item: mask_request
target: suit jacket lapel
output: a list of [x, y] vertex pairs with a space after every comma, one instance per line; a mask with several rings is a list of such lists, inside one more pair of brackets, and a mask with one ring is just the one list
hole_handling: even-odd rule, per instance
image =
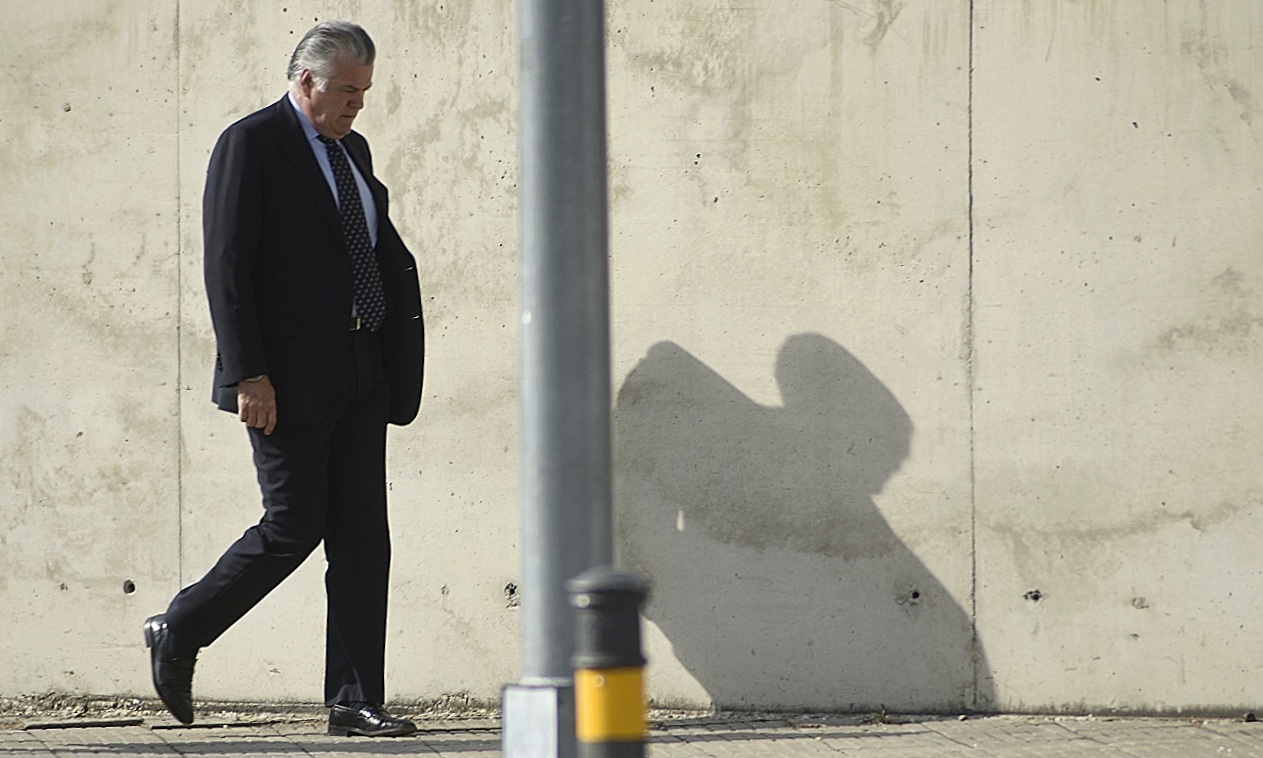
[[277, 111], [278, 141], [282, 151], [291, 162], [306, 188], [315, 199], [319, 214], [327, 220], [333, 230], [340, 235], [343, 231], [342, 224], [335, 200], [322, 173], [286, 93], [273, 107]]

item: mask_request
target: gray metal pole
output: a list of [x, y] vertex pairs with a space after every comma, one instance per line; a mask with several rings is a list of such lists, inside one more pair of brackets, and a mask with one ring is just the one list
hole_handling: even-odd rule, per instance
[[609, 306], [608, 288], [604, 33], [604, 0], [520, 0], [519, 188], [521, 237], [522, 433], [522, 667], [520, 683], [505, 687], [503, 745], [507, 757], [574, 756], [572, 661], [575, 645], [575, 621], [564, 584], [583, 571], [612, 561]]

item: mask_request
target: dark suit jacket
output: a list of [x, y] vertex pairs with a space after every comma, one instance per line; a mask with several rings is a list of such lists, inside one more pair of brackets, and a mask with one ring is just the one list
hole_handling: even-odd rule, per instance
[[[266, 372], [277, 390], [278, 421], [314, 422], [323, 418], [335, 393], [345, 385], [352, 364], [349, 326], [353, 295], [351, 263], [335, 201], [287, 97], [228, 126], [219, 139], [210, 161], [203, 203], [205, 281], [217, 345], [213, 399], [221, 409], [237, 412], [237, 382]], [[368, 183], [376, 203], [379, 229], [376, 249], [389, 312], [380, 333], [390, 390], [390, 423], [407, 424], [417, 416], [422, 386], [424, 335], [416, 263], [389, 219], [387, 188], [373, 176], [369, 144], [355, 131], [341, 141]]]

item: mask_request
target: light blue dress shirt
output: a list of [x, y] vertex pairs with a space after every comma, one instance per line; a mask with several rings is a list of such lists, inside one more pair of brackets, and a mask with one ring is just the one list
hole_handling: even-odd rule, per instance
[[[317, 139], [319, 133], [303, 113], [291, 90], [288, 94], [289, 101], [297, 116], [304, 133], [329, 187], [335, 202], [341, 204], [336, 188], [336, 184], [326, 145]], [[378, 226], [377, 213], [373, 197], [363, 176], [348, 151], [347, 155], [358, 189], [371, 241], [375, 248], [378, 238]]]

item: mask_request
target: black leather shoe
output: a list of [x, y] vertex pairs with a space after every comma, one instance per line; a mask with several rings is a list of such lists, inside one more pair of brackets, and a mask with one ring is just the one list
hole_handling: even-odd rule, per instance
[[415, 724], [409, 720], [392, 717], [380, 705], [368, 704], [357, 706], [339, 704], [332, 706], [329, 719], [328, 734], [332, 736], [342, 736], [393, 737], [410, 735], [417, 731]]
[[192, 724], [194, 717], [191, 694], [191, 687], [195, 658], [177, 658], [170, 655], [168, 629], [164, 613], [146, 619], [143, 627], [146, 646], [150, 649], [153, 684], [162, 702], [176, 719], [183, 724]]

